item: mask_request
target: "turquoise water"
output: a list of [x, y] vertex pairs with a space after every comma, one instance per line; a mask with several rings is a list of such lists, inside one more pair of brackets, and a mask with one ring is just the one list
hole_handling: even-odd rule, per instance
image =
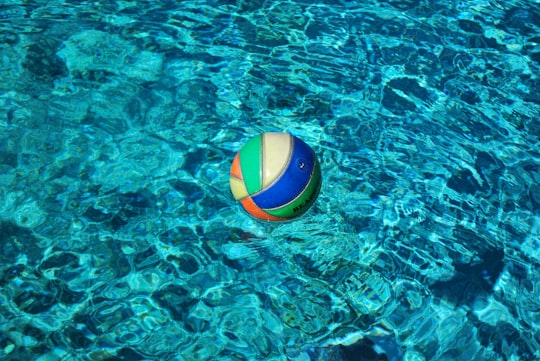
[[[102, 1], [74, 3], [66, 0], [1, 1], [0, 12], [0, 360], [221, 360], [363, 361], [368, 360], [539, 360], [540, 350], [540, 3], [536, 1], [265, 1]], [[235, 152], [253, 135], [267, 131], [287, 131], [305, 140], [318, 154], [324, 179], [320, 197], [308, 214], [294, 222], [272, 225], [254, 221], [241, 211], [228, 189], [228, 170]]]

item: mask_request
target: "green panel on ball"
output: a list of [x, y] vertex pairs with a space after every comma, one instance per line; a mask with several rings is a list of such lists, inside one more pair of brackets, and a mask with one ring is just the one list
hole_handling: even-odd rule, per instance
[[240, 165], [242, 172], [242, 176], [247, 190], [250, 195], [254, 194], [260, 191], [262, 187], [262, 175], [261, 171], [262, 155], [262, 136], [258, 135], [247, 142], [240, 150]]
[[282, 207], [274, 209], [265, 209], [265, 212], [271, 215], [284, 218], [294, 218], [302, 214], [309, 209], [317, 198], [321, 185], [321, 172], [318, 160], [315, 165], [313, 174], [311, 179], [307, 186], [299, 197]]

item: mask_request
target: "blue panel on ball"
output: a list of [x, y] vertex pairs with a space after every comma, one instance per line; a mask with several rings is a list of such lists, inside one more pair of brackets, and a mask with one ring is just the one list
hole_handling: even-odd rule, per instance
[[265, 190], [258, 194], [252, 196], [253, 201], [262, 209], [269, 209], [282, 206], [294, 200], [302, 191], [307, 185], [311, 177], [315, 163], [315, 154], [308, 145], [298, 138], [294, 137], [294, 142], [292, 156], [287, 168], [279, 179], [273, 184]]

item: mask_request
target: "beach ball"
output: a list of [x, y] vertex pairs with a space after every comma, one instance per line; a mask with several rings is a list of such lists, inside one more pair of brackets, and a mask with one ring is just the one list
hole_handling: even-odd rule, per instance
[[319, 163], [313, 150], [304, 142], [298, 138], [287, 133], [271, 132], [258, 135], [247, 142], [234, 157], [230, 171], [230, 188], [235, 199], [239, 201], [244, 210], [255, 218], [267, 221], [284, 221], [293, 219], [305, 213], [315, 201], [319, 193], [321, 185], [321, 172]]

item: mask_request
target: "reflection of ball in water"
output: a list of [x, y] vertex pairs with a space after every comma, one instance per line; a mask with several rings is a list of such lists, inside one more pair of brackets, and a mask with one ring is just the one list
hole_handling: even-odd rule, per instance
[[298, 138], [286, 133], [265, 133], [257, 136], [248, 141], [235, 156], [230, 171], [230, 187], [234, 196], [248, 213], [256, 218], [269, 221], [282, 221], [292, 219], [305, 213], [317, 198], [321, 185], [321, 175], [320, 166], [313, 151], [308, 145]]

